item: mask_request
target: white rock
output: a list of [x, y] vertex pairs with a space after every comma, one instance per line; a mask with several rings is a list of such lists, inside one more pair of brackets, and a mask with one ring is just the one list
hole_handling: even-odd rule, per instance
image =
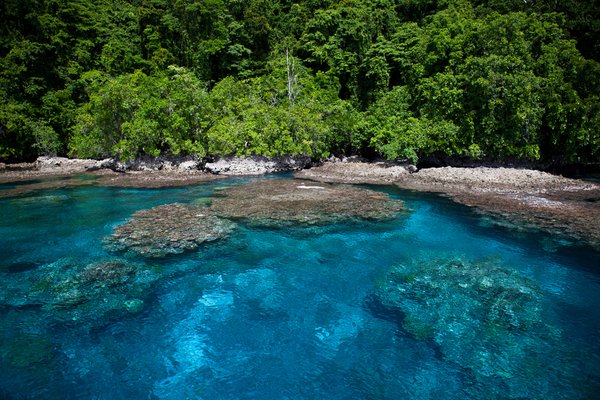
[[197, 170], [198, 168], [198, 161], [189, 160], [191, 161], [186, 161], [182, 162], [178, 165], [177, 169], [181, 171], [186, 171]]

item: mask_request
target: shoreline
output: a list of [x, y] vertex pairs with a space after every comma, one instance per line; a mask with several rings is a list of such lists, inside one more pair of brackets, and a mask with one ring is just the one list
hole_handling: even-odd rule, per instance
[[[364, 169], [351, 163], [338, 162], [295, 173], [296, 177], [317, 181], [326, 182], [374, 184], [393, 185], [402, 189], [441, 194], [458, 203], [471, 207], [478, 213], [488, 218], [491, 224], [505, 227], [511, 230], [538, 229], [572, 242], [588, 245], [600, 252], [600, 184], [589, 181], [568, 178], [535, 170], [509, 168], [471, 167], [449, 167], [427, 168], [411, 173], [407, 168], [404, 173], [382, 163], [373, 165]], [[363, 175], [357, 175], [356, 170], [362, 170]]]
[[137, 161], [128, 165], [110, 160], [74, 160], [57, 157], [40, 157], [35, 163], [7, 165], [0, 165], [0, 183], [10, 186], [0, 191], [0, 197], [12, 197], [38, 190], [86, 185], [135, 188], [156, 188], [182, 186], [222, 179], [233, 176], [255, 176], [284, 171], [294, 172], [294, 177], [319, 182], [357, 184], [392, 185], [402, 189], [438, 193], [472, 208], [478, 213], [490, 218], [491, 223], [513, 229], [538, 229], [600, 250], [600, 183], [568, 178], [535, 170], [500, 167], [440, 167], [417, 170], [414, 166], [383, 162], [365, 162], [357, 158], [331, 159], [315, 166], [308, 159], [287, 157], [272, 159], [261, 157], [218, 159], [210, 162], [192, 159], [178, 161], [162, 160]]

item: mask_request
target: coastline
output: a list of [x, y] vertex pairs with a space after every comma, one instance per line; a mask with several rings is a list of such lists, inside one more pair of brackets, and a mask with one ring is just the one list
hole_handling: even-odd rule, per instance
[[402, 189], [438, 193], [470, 207], [487, 218], [489, 223], [506, 227], [512, 230], [539, 229], [562, 238], [568, 242], [588, 245], [600, 251], [600, 184], [576, 179], [567, 178], [535, 170], [508, 168], [473, 167], [469, 168], [450, 167], [428, 168], [411, 173], [407, 166], [404, 173], [383, 163], [371, 165], [363, 170], [363, 175], [356, 175], [355, 171], [360, 168], [352, 163], [336, 162], [296, 173], [296, 177], [318, 181], [394, 185]]
[[588, 245], [600, 251], [600, 184], [551, 174], [535, 170], [500, 167], [442, 167], [417, 170], [414, 166], [383, 162], [366, 162], [356, 158], [330, 159], [314, 167], [307, 158], [282, 157], [275, 159], [258, 157], [211, 160], [184, 159], [176, 161], [166, 160], [143, 160], [124, 165], [113, 160], [74, 160], [57, 157], [40, 157], [36, 162], [26, 164], [0, 165], [0, 184], [18, 184], [0, 191], [0, 197], [11, 197], [37, 190], [86, 185], [139, 188], [153, 188], [183, 186], [222, 179], [231, 176], [251, 176], [291, 170], [295, 177], [319, 182], [361, 184], [393, 185], [403, 189], [438, 193], [470, 207], [488, 218], [490, 223], [514, 229], [540, 229], [567, 240]]

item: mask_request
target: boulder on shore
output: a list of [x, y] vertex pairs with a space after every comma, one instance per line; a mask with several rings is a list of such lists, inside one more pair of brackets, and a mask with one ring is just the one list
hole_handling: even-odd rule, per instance
[[204, 171], [214, 174], [234, 176], [256, 175], [260, 175], [277, 172], [302, 170], [313, 164], [308, 156], [293, 156], [268, 158], [266, 157], [253, 156], [244, 158], [236, 157], [222, 158], [212, 161], [206, 162], [203, 167]]

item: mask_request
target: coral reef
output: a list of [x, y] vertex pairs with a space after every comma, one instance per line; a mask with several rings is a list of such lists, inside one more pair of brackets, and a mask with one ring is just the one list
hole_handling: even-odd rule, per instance
[[472, 207], [490, 221], [510, 229], [541, 230], [566, 240], [600, 249], [600, 185], [593, 182], [568, 178], [534, 170], [510, 168], [459, 168], [451, 167], [422, 169], [417, 172], [413, 166], [379, 162], [369, 163], [349, 159], [341, 161], [334, 160], [326, 162], [320, 166], [296, 172], [295, 177], [321, 182], [364, 183], [377, 184], [394, 184], [400, 188], [425, 192], [439, 192], [460, 203]]
[[455, 259], [395, 266], [386, 277], [378, 294], [381, 303], [387, 308], [401, 314], [403, 329], [417, 339], [434, 343], [444, 358], [461, 366], [473, 382], [473, 390], [492, 390], [500, 382], [508, 391], [500, 395], [504, 398], [526, 398], [533, 392], [543, 398], [555, 388], [565, 385], [575, 385], [578, 379], [565, 368], [574, 351], [564, 339], [561, 330], [553, 324], [551, 312], [543, 304], [541, 292], [532, 281], [509, 269], [491, 262], [467, 262]]
[[200, 244], [213, 241], [228, 236], [235, 226], [232, 222], [225, 220], [211, 214], [210, 210], [202, 206], [174, 203], [136, 212], [130, 221], [125, 224], [115, 227], [112, 235], [105, 239], [105, 244], [109, 249], [119, 251], [130, 251], [141, 256], [157, 258], [172, 254], [178, 254], [188, 250], [196, 249]]
[[456, 168], [446, 167], [423, 169], [416, 173], [402, 176], [395, 184], [401, 188], [422, 191], [427, 191], [443, 193], [457, 202], [473, 207], [490, 221], [510, 229], [542, 230], [561, 239], [591, 246], [600, 250], [600, 201], [600, 185], [592, 182], [567, 178], [533, 170], [506, 168]]
[[213, 201], [211, 209], [218, 215], [228, 218], [241, 219], [263, 225], [296, 224], [321, 224], [350, 219], [382, 219], [391, 218], [399, 211], [403, 209], [403, 202], [391, 199], [386, 194], [362, 188], [342, 185], [321, 184], [317, 185], [313, 182], [300, 180], [292, 180], [270, 179], [254, 181], [247, 184], [223, 189]]
[[117, 259], [110, 259], [83, 265], [73, 260], [62, 259], [56, 262], [43, 265], [35, 270], [22, 272], [19, 277], [6, 280], [7, 284], [0, 296], [0, 305], [18, 309], [42, 309], [49, 317], [49, 321], [79, 321], [95, 325], [113, 317], [141, 311], [145, 300], [150, 293], [154, 284], [160, 277], [159, 270], [145, 265]]

